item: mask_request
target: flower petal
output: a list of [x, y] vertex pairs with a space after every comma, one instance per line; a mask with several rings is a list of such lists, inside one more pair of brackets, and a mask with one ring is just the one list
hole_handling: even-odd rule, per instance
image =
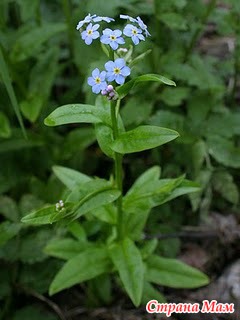
[[124, 75], [123, 77], [121, 74], [119, 74], [116, 76], [116, 80], [115, 78], [116, 83], [120, 84], [120, 85], [124, 83], [125, 81]]
[[91, 86], [95, 85], [95, 79], [94, 81], [93, 77], [88, 77], [88, 79], [87, 83]]
[[115, 68], [115, 63], [112, 61], [107, 61], [109, 62], [105, 63], [105, 69], [108, 71], [113, 71], [114, 66]]
[[118, 43], [116, 41], [112, 41], [111, 40], [110, 45], [113, 50], [116, 50], [118, 47]]
[[125, 77], [129, 76], [131, 72], [131, 70], [128, 66], [124, 66], [121, 70], [121, 75], [123, 75]]
[[85, 40], [85, 43], [88, 45], [90, 45], [92, 42], [93, 41], [91, 37], [87, 36]]
[[126, 64], [124, 59], [123, 58], [119, 58], [115, 60], [115, 63], [116, 67], [117, 67], [121, 68], [125, 66], [125, 64]]
[[96, 68], [92, 71], [92, 75], [94, 79], [95, 78], [99, 76], [100, 72], [101, 71], [97, 68]]
[[93, 25], [92, 30], [94, 30], [94, 31], [98, 29], [100, 26], [99, 24], [95, 24], [97, 25]]
[[99, 38], [100, 35], [98, 31], [94, 31], [92, 35], [91, 34], [92, 39], [96, 39]]
[[113, 33], [116, 37], [120, 37], [122, 35], [122, 31], [118, 29], [117, 29], [113, 31]]
[[99, 84], [97, 84], [92, 87], [92, 92], [98, 94], [101, 90], [101, 88]]
[[116, 38], [118, 39], [116, 40], [118, 44], [124, 44], [125, 42], [125, 41], [122, 37], [118, 37], [120, 38]]
[[100, 41], [104, 44], [109, 44], [111, 41], [109, 37], [109, 36], [106, 35], [102, 35], [100, 39]]

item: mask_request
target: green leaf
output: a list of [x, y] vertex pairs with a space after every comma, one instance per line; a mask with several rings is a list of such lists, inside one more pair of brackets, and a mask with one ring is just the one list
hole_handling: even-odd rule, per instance
[[153, 253], [156, 249], [158, 244], [158, 240], [155, 238], [150, 240], [146, 240], [144, 241], [144, 245], [141, 249], [141, 254], [144, 260], [149, 256], [153, 254]]
[[76, 155], [79, 151], [84, 150], [94, 143], [96, 139], [94, 128], [90, 127], [83, 127], [72, 130], [69, 134], [68, 134], [64, 140], [64, 143], [61, 149], [63, 158], [64, 160], [66, 159], [67, 160]]
[[236, 205], [239, 201], [239, 194], [237, 185], [234, 183], [232, 175], [226, 171], [218, 171], [213, 174], [212, 179], [212, 183], [215, 190], [221, 194], [223, 198]]
[[9, 121], [6, 115], [2, 112], [0, 112], [0, 138], [9, 138], [11, 135], [11, 130]]
[[98, 276], [103, 273], [110, 272], [111, 264], [109, 259], [107, 253], [106, 249], [102, 248], [88, 248], [87, 250], [81, 253], [75, 257], [66, 262], [62, 268], [57, 274], [52, 282], [49, 290], [49, 294], [52, 295], [62, 290], [70, 287], [81, 282], [92, 279]]
[[144, 280], [144, 267], [141, 255], [138, 249], [135, 245], [133, 241], [127, 238], [124, 239], [124, 240], [118, 243], [111, 245], [109, 250], [111, 258], [114, 264], [117, 269], [124, 286], [129, 296], [136, 307], [140, 305], [142, 297]]
[[16, 235], [18, 234], [22, 226], [20, 225], [22, 224], [7, 222], [9, 221], [6, 221], [0, 224], [0, 246], [4, 245], [7, 242], [11, 239]]
[[11, 52], [11, 59], [15, 62], [19, 62], [24, 60], [34, 55], [39, 50], [43, 43], [47, 41], [58, 33], [63, 33], [66, 29], [66, 25], [63, 23], [47, 23], [45, 22], [42, 26], [38, 26], [29, 31], [24, 33], [18, 37], [13, 48]]
[[153, 181], [158, 181], [160, 177], [161, 169], [160, 167], [156, 166], [153, 167], [147, 170], [139, 176], [127, 193], [126, 196], [127, 197], [131, 195], [131, 194], [144, 192], [147, 188], [146, 187], [147, 185], [152, 184]]
[[25, 118], [32, 122], [35, 122], [41, 110], [43, 102], [41, 96], [36, 95], [31, 97], [27, 99], [29, 100], [25, 100], [20, 103], [20, 108]]
[[41, 309], [37, 307], [31, 306], [26, 306], [16, 311], [13, 316], [12, 320], [24, 320], [28, 319], [41, 320], [44, 318], [44, 320], [56, 320], [60, 318], [52, 314], [44, 312], [43, 311], [41, 307]]
[[231, 112], [224, 114], [212, 114], [207, 120], [206, 126], [206, 130], [204, 131], [204, 135], [207, 137], [211, 135], [221, 136], [223, 137], [230, 138], [234, 136], [235, 135], [240, 135], [240, 125], [239, 127], [240, 119], [240, 113], [238, 112]]
[[110, 205], [107, 205], [100, 207], [97, 208], [92, 211], [91, 212], [92, 215], [96, 217], [100, 220], [113, 225], [117, 223], [117, 212], [116, 207], [112, 204], [108, 204]]
[[233, 144], [232, 140], [228, 140], [224, 138], [217, 136], [209, 136], [207, 140], [208, 151], [215, 160], [224, 165], [227, 166], [234, 168], [240, 168], [240, 149]]
[[68, 230], [77, 240], [81, 242], [85, 242], [87, 241], [87, 237], [86, 232], [82, 225], [79, 221], [74, 221], [68, 225]]
[[170, 87], [166, 87], [163, 91], [160, 96], [161, 100], [167, 105], [173, 107], [179, 106], [188, 96], [190, 92], [190, 89], [186, 87], [180, 87], [174, 88]]
[[27, 0], [23, 1], [19, 0], [16, 0], [16, 3], [20, 6], [21, 16], [21, 17], [24, 22], [28, 20], [28, 19], [32, 19], [37, 15], [37, 11], [39, 6], [39, 0]]
[[[30, 74], [29, 83], [28, 94], [25, 100], [21, 102], [21, 110], [25, 117], [32, 122], [35, 122], [39, 115], [43, 106], [46, 102], [49, 96], [56, 74], [58, 70], [58, 64], [59, 51], [57, 47], [52, 47], [51, 49], [46, 51], [45, 55], [40, 55], [39, 61], [37, 63], [32, 69]], [[41, 86], [41, 95], [39, 95], [39, 89]]]
[[119, 135], [119, 136], [113, 143], [111, 147], [114, 151], [123, 154], [128, 153], [132, 153], [150, 149], [157, 147], [177, 138], [180, 135], [175, 131], [168, 129], [155, 126], [140, 126], [135, 129]]
[[12, 105], [23, 133], [23, 135], [26, 139], [26, 133], [19, 107], [14, 90], [12, 85], [11, 80], [9, 73], [8, 67], [5, 61], [1, 48], [0, 49], [0, 74], [5, 85]]
[[193, 167], [195, 175], [196, 176], [199, 172], [200, 171], [205, 159], [207, 155], [206, 145], [204, 141], [202, 140], [198, 140], [197, 142], [193, 144], [192, 149], [192, 157]]
[[42, 142], [37, 136], [36, 138], [34, 137], [26, 139], [24, 138], [13, 138], [13, 137], [9, 139], [5, 139], [4, 141], [0, 142], [0, 153], [5, 153], [7, 152], [30, 148], [43, 146], [44, 144], [43, 140]]
[[166, 286], [174, 288], [195, 288], [203, 286], [208, 284], [209, 280], [207, 276], [198, 270], [194, 268], [189, 266], [182, 262], [175, 259], [164, 258], [154, 255], [147, 260], [147, 268], [146, 277], [149, 282], [152, 282], [157, 284]]
[[52, 231], [49, 229], [38, 229], [33, 232], [29, 234], [26, 234], [22, 240], [21, 241], [21, 245], [18, 251], [18, 256], [20, 261], [24, 263], [32, 264], [43, 261], [47, 258], [46, 254], [43, 253], [43, 249], [51, 238], [52, 236]]
[[142, 62], [143, 59], [153, 51], [150, 49], [145, 52], [139, 55], [130, 62], [129, 67], [135, 66], [133, 65], [140, 63], [138, 62]]
[[99, 146], [104, 153], [105, 154], [109, 157], [112, 158], [114, 158], [114, 153], [110, 146], [113, 143], [112, 130], [110, 127], [102, 123], [97, 123], [95, 126], [95, 130], [96, 136]]
[[1, 214], [6, 218], [14, 222], [17, 222], [19, 214], [17, 206], [14, 200], [6, 196], [1, 196], [0, 199], [0, 214]]
[[176, 86], [175, 82], [163, 76], [156, 74], [145, 74], [147, 75], [142, 75], [136, 78], [129, 81], [116, 89], [118, 94], [121, 99], [125, 97], [130, 91], [132, 89], [139, 83], [143, 82], [147, 82], [151, 81], [156, 82], [163, 83], [167, 85], [174, 86]]
[[82, 104], [68, 104], [70, 105], [65, 105], [58, 108], [53, 111], [44, 121], [45, 125], [50, 126], [56, 126], [64, 124], [79, 123], [99, 123], [104, 122], [106, 125], [111, 126], [110, 114], [102, 108], [97, 107], [92, 105]]
[[111, 203], [117, 199], [121, 195], [120, 191], [113, 187], [111, 183], [106, 181], [102, 179], [96, 179], [84, 184], [84, 187], [80, 193], [79, 197], [80, 201], [76, 205], [73, 213], [71, 216], [74, 220], [85, 214], [100, 207]]
[[135, 214], [137, 208], [140, 210], [149, 210], [154, 207], [158, 206], [179, 196], [185, 194], [199, 191], [199, 185], [193, 182], [184, 179], [184, 176], [180, 176], [179, 178], [174, 179], [170, 179], [152, 180], [147, 183], [141, 188], [134, 190], [130, 193], [127, 193], [123, 200], [123, 206], [125, 211]]
[[145, 281], [144, 286], [142, 301], [142, 304], [145, 305], [151, 300], [156, 300], [160, 303], [165, 303], [167, 302], [166, 299], [163, 294], [160, 293], [158, 289], [157, 291], [149, 282]]
[[60, 239], [58, 240], [54, 239], [48, 243], [44, 250], [45, 253], [51, 256], [61, 259], [68, 260], [73, 258], [85, 250], [90, 245], [86, 242], [82, 242], [74, 240], [69, 238], [64, 238], [66, 239]]
[[125, 105], [121, 110], [121, 113], [125, 126], [128, 126], [134, 124], [135, 126], [140, 124], [146, 121], [149, 117], [151, 113], [153, 108], [153, 104], [152, 101], [147, 101], [142, 99], [142, 97], [136, 97], [134, 96], [129, 99]]
[[56, 211], [56, 205], [47, 206], [25, 216], [21, 219], [21, 222], [33, 225], [52, 224], [52, 223], [60, 220], [72, 214], [73, 205], [69, 203], [65, 203], [65, 208], [60, 211]]
[[58, 178], [68, 189], [73, 190], [77, 187], [79, 187], [83, 184], [87, 182], [91, 181], [91, 178], [86, 175], [79, 172], [75, 170], [68, 168], [60, 166], [53, 166], [53, 171]]
[[156, 17], [171, 29], [182, 30], [184, 30], [183, 31], [187, 29], [186, 19], [179, 14], [174, 12], [170, 12], [168, 13], [162, 13]]

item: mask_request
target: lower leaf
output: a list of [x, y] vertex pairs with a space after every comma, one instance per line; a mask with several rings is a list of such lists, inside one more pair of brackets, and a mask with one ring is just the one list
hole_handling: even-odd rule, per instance
[[105, 273], [110, 271], [111, 267], [111, 263], [107, 255], [107, 251], [103, 248], [90, 248], [66, 262], [62, 268], [57, 274], [52, 282], [49, 290], [49, 294], [52, 295], [62, 290], [87, 280], [93, 279], [101, 274]]
[[143, 290], [144, 278], [144, 267], [141, 255], [139, 249], [135, 245], [133, 241], [128, 238], [126, 238], [120, 242], [115, 244], [110, 247], [110, 255], [113, 262], [120, 276], [122, 282], [128, 294], [135, 306], [139, 306], [141, 302]]

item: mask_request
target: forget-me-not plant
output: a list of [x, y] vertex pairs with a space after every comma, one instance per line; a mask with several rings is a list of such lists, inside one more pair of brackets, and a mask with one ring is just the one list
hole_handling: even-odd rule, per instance
[[[96, 101], [96, 105], [82, 104], [73, 104], [61, 106], [52, 112], [44, 121], [48, 126], [73, 123], [94, 123], [97, 141], [102, 152], [114, 161], [114, 175], [109, 180], [91, 177], [68, 168], [55, 166], [55, 174], [67, 186], [68, 190], [57, 204], [51, 205], [24, 216], [22, 222], [33, 224], [49, 224], [63, 220], [64, 224], [69, 226], [69, 231], [80, 240], [66, 239], [59, 239], [60, 243], [49, 248], [53, 255], [67, 260], [55, 277], [50, 287], [49, 293], [53, 294], [84, 281], [91, 281], [97, 278], [98, 282], [94, 282], [94, 287], [98, 283], [106, 287], [102, 281], [108, 281], [110, 287], [112, 275], [117, 272], [127, 293], [137, 307], [155, 292], [154, 283], [172, 286], [195, 287], [205, 285], [208, 281], [207, 277], [196, 269], [191, 268], [176, 260], [161, 257], [153, 253], [157, 245], [157, 239], [147, 243], [144, 237], [144, 227], [152, 208], [160, 205], [181, 194], [199, 191], [197, 187], [182, 176], [175, 179], [160, 179], [160, 168], [156, 166], [149, 169], [141, 175], [126, 194], [123, 193], [123, 157], [127, 154], [152, 149], [168, 142], [178, 137], [178, 132], [169, 129], [150, 125], [142, 125], [130, 130], [126, 130], [120, 112], [121, 100], [140, 82], [154, 81], [160, 84], [175, 85], [174, 82], [158, 74], [147, 74], [134, 77], [128, 81], [133, 65], [140, 62], [149, 54], [149, 50], [133, 59], [135, 46], [129, 45], [130, 38], [136, 46], [150, 34], [140, 17], [135, 18], [125, 15], [120, 17], [128, 22], [123, 30], [111, 28], [102, 29], [105, 23], [113, 22], [112, 18], [88, 14], [77, 26], [82, 38], [87, 45], [91, 45], [93, 41], [99, 38], [104, 52], [108, 56], [104, 65], [105, 70], [95, 68], [87, 79], [88, 85], [92, 87], [92, 92], [100, 95]], [[96, 231], [92, 237], [88, 227], [85, 231], [83, 220], [96, 223]], [[102, 290], [101, 295], [106, 293]]]

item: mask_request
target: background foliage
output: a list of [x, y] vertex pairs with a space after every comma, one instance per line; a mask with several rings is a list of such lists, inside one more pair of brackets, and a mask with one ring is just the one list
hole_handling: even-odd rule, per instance
[[[182, 136], [175, 141], [157, 150], [145, 152], [142, 157], [131, 155], [124, 163], [127, 190], [138, 175], [154, 164], [162, 166], [162, 177], [176, 177], [185, 172], [188, 178], [199, 182], [202, 190], [188, 198], [184, 197], [162, 206], [160, 214], [158, 209], [154, 209], [145, 232], [149, 234], [174, 232], [184, 225], [197, 225], [208, 218], [209, 210], [217, 210], [223, 213], [227, 210], [237, 212], [239, 208], [239, 177], [240, 157], [239, 141], [240, 129], [239, 95], [240, 43], [240, 6], [238, 0], [213, 1], [161, 0], [150, 1], [144, 0], [111, 0], [106, 7], [103, 0], [61, 0], [48, 1], [42, 0], [1, 0], [0, 7], [0, 192], [0, 259], [1, 274], [0, 300], [3, 320], [10, 309], [17, 311], [11, 315], [14, 320], [26, 319], [26, 314], [36, 313], [36, 320], [40, 311], [33, 305], [22, 308], [15, 298], [33, 292], [46, 293], [53, 276], [62, 264], [59, 260], [49, 257], [49, 241], [67, 234], [72, 242], [74, 237], [85, 237], [76, 226], [69, 230], [65, 226], [36, 228], [23, 226], [20, 221], [23, 216], [47, 203], [54, 203], [61, 198], [64, 187], [52, 170], [53, 165], [69, 167], [91, 175], [98, 175], [104, 178], [108, 177], [113, 166], [97, 146], [93, 129], [87, 125], [83, 126], [70, 125], [53, 129], [44, 126], [43, 119], [59, 105], [78, 102], [93, 103], [95, 98], [85, 82], [91, 70], [103, 63], [99, 49], [85, 46], [75, 28], [77, 22], [89, 12], [116, 17], [122, 12], [134, 16], [140, 15], [147, 22], [151, 35], [151, 53], [144, 58], [144, 63], [135, 66], [134, 75], [149, 73], [160, 73], [174, 80], [177, 84], [176, 88], [147, 83], [137, 87], [131, 97], [125, 99], [121, 113], [128, 130], [139, 124], [159, 125], [177, 130]], [[158, 245], [158, 252], [168, 257], [175, 257], [179, 251], [180, 241], [176, 239], [169, 241], [161, 241]], [[99, 226], [87, 220], [84, 227], [89, 238], [97, 234]], [[99, 294], [94, 303], [109, 303], [112, 298]], [[149, 46], [149, 41], [136, 48], [140, 52]], [[87, 293], [90, 298], [94, 288], [89, 288]], [[55, 319], [54, 315], [45, 315], [51, 319]], [[101, 282], [107, 284], [108, 279]]]

